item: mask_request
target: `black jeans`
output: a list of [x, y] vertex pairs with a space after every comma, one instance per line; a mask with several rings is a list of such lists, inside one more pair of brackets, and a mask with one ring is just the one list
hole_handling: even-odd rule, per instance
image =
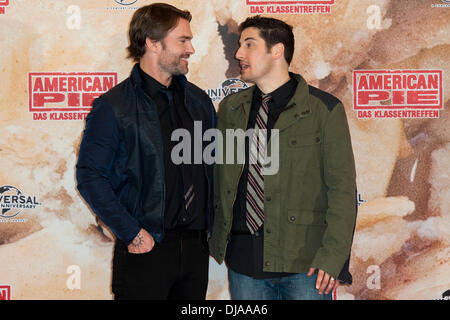
[[206, 233], [202, 231], [173, 231], [165, 234], [163, 243], [155, 243], [154, 247], [150, 252], [143, 254], [132, 254], [128, 252], [127, 247], [122, 241], [116, 241], [113, 263], [113, 270], [112, 289], [116, 300], [132, 299], [137, 300], [147, 299], [152, 300], [205, 300], [208, 280], [209, 257]]

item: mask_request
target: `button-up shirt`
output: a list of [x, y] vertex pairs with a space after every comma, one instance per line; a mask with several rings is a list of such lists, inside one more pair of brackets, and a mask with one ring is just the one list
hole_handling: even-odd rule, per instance
[[[191, 154], [193, 159], [194, 142], [193, 139], [194, 124], [192, 119], [184, 104], [184, 93], [181, 86], [174, 76], [169, 87], [165, 86], [147, 74], [140, 68], [144, 92], [147, 94], [157, 108], [162, 135], [163, 143], [166, 188], [164, 220], [164, 230], [182, 229], [195, 230], [204, 230], [206, 227], [206, 219], [205, 215], [206, 207], [206, 202], [207, 184], [204, 172], [203, 164], [195, 164], [191, 158], [191, 164], [185, 165], [185, 169], [189, 170], [193, 170], [195, 196], [194, 200], [196, 209], [193, 216], [189, 216], [184, 209], [184, 189], [181, 165], [174, 164], [171, 158], [172, 149], [180, 142], [171, 140], [171, 136], [173, 131], [178, 128], [183, 128], [188, 130], [191, 135]], [[171, 119], [169, 101], [167, 97], [167, 91], [169, 91], [173, 98], [173, 108], [175, 119]]]

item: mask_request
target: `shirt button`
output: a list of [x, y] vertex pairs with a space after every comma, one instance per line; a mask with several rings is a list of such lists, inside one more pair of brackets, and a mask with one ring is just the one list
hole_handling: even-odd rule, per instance
[[295, 219], [295, 216], [291, 216], [290, 219], [290, 221], [295, 221], [296, 217]]
[[266, 229], [266, 233], [271, 233], [271, 230], [270, 229]]
[[265, 266], [270, 266], [271, 265], [269, 261], [266, 261], [265, 264]]
[[271, 201], [271, 197], [270, 196], [266, 196], [266, 201]]

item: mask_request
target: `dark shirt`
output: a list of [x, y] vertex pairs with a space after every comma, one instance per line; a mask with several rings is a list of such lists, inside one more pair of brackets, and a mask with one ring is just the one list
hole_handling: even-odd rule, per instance
[[[263, 231], [264, 225], [252, 236], [246, 225], [246, 197], [249, 166], [248, 156], [249, 152], [249, 142], [246, 138], [245, 145], [245, 163], [238, 186], [236, 198], [233, 209], [233, 222], [231, 232], [231, 238], [227, 248], [227, 252], [225, 260], [228, 266], [234, 271], [249, 276], [260, 279], [278, 277], [289, 275], [289, 273], [281, 273], [263, 272]], [[276, 122], [283, 111], [288, 108], [287, 104], [294, 94], [298, 83], [292, 76], [289, 81], [271, 93], [269, 93], [271, 99], [268, 104], [267, 136], [268, 142], [270, 139], [270, 130], [274, 128]], [[254, 128], [258, 111], [261, 104], [262, 93], [260, 89], [256, 86], [254, 91], [247, 129]]]
[[[165, 175], [165, 200], [164, 227], [165, 231], [176, 230], [205, 230], [206, 226], [206, 204], [207, 184], [203, 164], [193, 164], [194, 128], [194, 123], [192, 118], [186, 108], [184, 102], [184, 90], [182, 86], [178, 81], [176, 77], [173, 78], [169, 87], [163, 85], [140, 69], [139, 70], [141, 75], [143, 88], [145, 92], [156, 107], [158, 112], [162, 136], [163, 144]], [[171, 158], [172, 148], [181, 142], [171, 140], [172, 131], [178, 128], [183, 128], [189, 131], [191, 138], [191, 164], [174, 164]], [[189, 215], [184, 208], [184, 187], [183, 182], [182, 165], [187, 170], [192, 170], [193, 181], [195, 193], [195, 197], [191, 206], [195, 206], [194, 215]], [[169, 104], [168, 93], [173, 96], [172, 117], [170, 111], [171, 105]]]

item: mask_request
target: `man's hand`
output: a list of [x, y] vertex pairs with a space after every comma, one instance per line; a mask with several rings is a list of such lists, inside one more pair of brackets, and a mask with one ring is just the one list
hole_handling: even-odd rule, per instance
[[152, 250], [155, 243], [153, 237], [145, 230], [141, 228], [141, 229], [137, 235], [132, 242], [128, 246], [128, 252], [131, 253], [136, 254], [140, 254], [148, 252]]
[[[331, 291], [336, 289], [339, 285], [339, 281], [334, 279], [333, 277], [324, 271], [320, 269], [318, 271], [316, 284], [316, 288], [319, 292], [317, 293], [322, 294], [325, 289], [325, 294], [327, 294]], [[308, 274], [306, 275], [311, 276], [312, 276], [317, 268], [310, 268]]]

